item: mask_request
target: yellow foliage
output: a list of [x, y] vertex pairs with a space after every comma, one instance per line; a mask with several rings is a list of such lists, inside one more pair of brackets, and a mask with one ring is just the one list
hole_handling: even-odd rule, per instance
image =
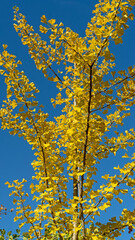
[[[134, 193], [130, 195], [135, 199], [135, 180], [133, 175], [135, 168], [135, 154], [131, 157], [125, 151], [122, 158], [127, 158], [126, 164], [119, 161], [118, 167], [114, 167], [115, 174], [111, 176], [108, 172], [101, 177], [103, 182], [95, 189], [95, 176], [99, 172], [98, 163], [109, 157], [112, 152], [115, 156], [119, 149], [124, 150], [134, 146], [135, 134], [134, 129], [128, 129], [124, 132], [120, 132], [118, 127], [124, 124], [124, 119], [130, 115], [130, 111], [135, 102], [135, 67], [129, 66], [128, 70], [112, 71], [115, 66], [115, 59], [110, 47], [112, 40], [116, 44], [122, 43], [122, 36], [128, 27], [127, 23], [128, 19], [133, 20], [132, 8], [135, 4], [135, 0], [118, 0], [103, 0], [96, 4], [91, 21], [87, 25], [85, 36], [81, 37], [69, 28], [64, 28], [63, 23], [57, 24], [55, 19], [47, 20], [45, 14], [41, 18], [40, 32], [49, 36], [49, 43], [43, 40], [38, 33], [35, 33], [33, 27], [28, 24], [24, 16], [20, 13], [18, 8], [14, 8], [14, 28], [21, 38], [23, 45], [27, 45], [31, 56], [37, 68], [42, 71], [46, 79], [55, 83], [58, 90], [56, 99], [50, 99], [54, 107], [61, 104], [62, 114], [51, 121], [48, 120], [48, 114], [43, 112], [43, 106], [36, 101], [38, 90], [33, 82], [30, 82], [24, 72], [19, 70], [21, 62], [16, 60], [16, 57], [7, 51], [7, 45], [3, 45], [3, 51], [0, 56], [0, 74], [4, 75], [7, 93], [0, 110], [0, 117], [2, 124], [2, 129], [8, 129], [12, 135], [18, 134], [19, 137], [23, 137], [32, 147], [36, 159], [31, 164], [35, 173], [30, 184], [31, 195], [22, 190], [27, 180], [14, 180], [13, 183], [6, 182], [9, 188], [15, 188], [9, 195], [14, 195], [13, 203], [17, 205], [15, 221], [20, 220], [20, 228], [28, 224], [28, 232], [31, 239], [70, 239], [78, 240], [83, 239], [97, 240], [112, 239], [116, 239], [127, 226], [131, 232], [135, 224], [135, 212], [124, 209], [118, 220], [114, 216], [103, 224], [95, 221], [95, 215], [100, 216], [106, 209], [111, 207], [111, 200], [115, 200], [123, 205], [122, 194], [129, 192], [123, 185], [130, 189]], [[30, 195], [36, 202], [34, 211], [26, 202]], [[110, 71], [113, 79], [108, 79]]]

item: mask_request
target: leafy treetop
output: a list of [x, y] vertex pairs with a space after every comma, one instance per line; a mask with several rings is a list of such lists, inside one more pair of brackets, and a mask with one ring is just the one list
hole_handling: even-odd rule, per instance
[[[11, 183], [7, 182], [8, 186], [14, 189], [10, 195], [14, 195], [13, 203], [17, 204], [15, 221], [20, 220], [20, 227], [28, 225], [28, 232], [30, 239], [69, 239], [76, 240], [80, 239], [101, 240], [107, 239], [114, 240], [128, 227], [130, 233], [135, 227], [135, 212], [124, 208], [118, 219], [114, 216], [104, 224], [100, 222], [100, 216], [106, 209], [111, 207], [111, 203], [114, 198], [122, 204], [122, 194], [127, 194], [129, 189], [133, 190], [131, 196], [135, 199], [134, 179], [135, 153], [131, 157], [123, 153], [123, 157], [130, 158], [123, 167], [114, 167], [116, 174], [111, 176], [109, 173], [102, 177], [106, 182], [95, 190], [95, 176], [98, 171], [98, 166], [105, 158], [109, 159], [112, 152], [115, 156], [119, 148], [124, 150], [134, 146], [135, 133], [134, 129], [127, 129], [124, 133], [119, 131], [119, 126], [124, 124], [124, 119], [130, 115], [130, 111], [135, 102], [135, 66], [129, 66], [127, 70], [113, 71], [115, 64], [115, 58], [110, 49], [112, 40], [116, 44], [122, 43], [122, 36], [128, 27], [128, 19], [133, 20], [132, 8], [135, 4], [135, 0], [110, 0], [100, 0], [93, 11], [94, 15], [87, 26], [85, 36], [81, 37], [69, 28], [64, 28], [63, 23], [57, 24], [55, 19], [47, 20], [44, 14], [41, 18], [40, 32], [49, 38], [49, 42], [42, 39], [39, 34], [34, 32], [33, 27], [28, 24], [24, 15], [20, 13], [18, 8], [14, 7], [14, 27], [21, 39], [23, 44], [28, 46], [29, 53], [34, 60], [37, 68], [42, 71], [46, 79], [55, 82], [59, 92], [55, 99], [51, 99], [53, 106], [62, 105], [62, 114], [51, 121], [47, 120], [48, 114], [44, 113], [36, 98], [39, 91], [33, 82], [30, 82], [24, 72], [19, 70], [18, 65], [22, 63], [16, 60], [16, 57], [7, 51], [7, 45], [3, 45], [4, 49], [0, 56], [0, 73], [4, 75], [7, 88], [7, 96], [0, 110], [2, 129], [9, 129], [10, 134], [22, 137], [32, 146], [36, 158], [32, 163], [35, 173], [30, 184], [31, 194], [37, 205], [35, 209], [26, 204], [26, 198], [30, 196], [23, 189], [25, 178], [20, 183], [17, 179]], [[69, 185], [70, 190], [66, 191]]]

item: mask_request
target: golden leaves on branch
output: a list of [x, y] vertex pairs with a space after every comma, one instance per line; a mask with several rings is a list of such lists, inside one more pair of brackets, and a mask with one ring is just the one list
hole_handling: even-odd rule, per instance
[[[127, 226], [130, 234], [133, 230], [135, 222], [133, 212], [123, 209], [119, 222], [114, 216], [105, 224], [95, 222], [95, 216], [99, 216], [104, 211], [111, 207], [114, 199], [123, 206], [123, 194], [127, 194], [129, 189], [132, 191], [131, 197], [135, 198], [134, 160], [135, 153], [131, 158], [129, 152], [122, 154], [123, 162], [119, 161], [119, 165], [113, 169], [115, 173], [112, 177], [108, 172], [103, 176], [99, 173], [104, 182], [97, 187], [96, 175], [99, 170], [98, 166], [105, 158], [109, 158], [112, 152], [116, 157], [118, 150], [125, 150], [134, 146], [135, 134], [134, 129], [121, 130], [126, 117], [130, 117], [131, 108], [135, 102], [135, 67], [128, 66], [128, 70], [121, 70], [117, 72], [115, 68], [115, 58], [110, 49], [112, 39], [117, 44], [122, 43], [122, 37], [128, 26], [128, 20], [133, 20], [132, 6], [135, 5], [135, 1], [111, 1], [104, 0], [95, 6], [94, 14], [86, 29], [85, 36], [81, 37], [68, 27], [64, 29], [63, 23], [57, 24], [55, 19], [48, 20], [44, 14], [41, 18], [42, 25], [38, 28], [43, 36], [48, 37], [48, 41], [44, 41], [39, 34], [34, 32], [33, 27], [28, 24], [23, 14], [19, 13], [19, 9], [15, 7], [14, 12], [15, 29], [21, 38], [23, 44], [28, 46], [29, 53], [33, 59], [38, 70], [42, 71], [45, 77], [56, 84], [57, 90], [57, 95], [51, 99], [53, 106], [60, 106], [61, 114], [50, 121], [47, 118], [49, 114], [42, 112], [43, 105], [39, 105], [36, 99], [39, 92], [34, 83], [29, 81], [24, 72], [19, 70], [18, 66], [22, 62], [16, 61], [16, 57], [7, 51], [7, 45], [3, 45], [3, 51], [0, 57], [0, 74], [4, 76], [7, 88], [6, 97], [0, 110], [0, 117], [2, 121], [2, 128], [10, 130], [11, 134], [23, 137], [31, 145], [36, 159], [31, 164], [35, 173], [30, 184], [31, 195], [36, 202], [36, 206], [34, 210], [25, 202], [29, 195], [23, 189], [25, 181], [14, 180], [12, 184], [7, 182], [9, 188], [14, 188], [10, 195], [14, 196], [13, 203], [17, 205], [15, 221], [21, 220], [20, 228], [30, 223], [29, 234], [31, 238], [41, 239], [46, 237], [42, 233], [45, 228], [50, 230], [49, 237], [62, 239], [75, 237], [77, 232], [79, 238], [96, 240], [100, 239], [118, 237]], [[4, 210], [1, 205], [1, 211]]]

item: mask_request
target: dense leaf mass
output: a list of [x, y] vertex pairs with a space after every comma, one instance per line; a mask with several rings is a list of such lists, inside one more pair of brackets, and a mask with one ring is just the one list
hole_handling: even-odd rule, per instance
[[[135, 162], [135, 152], [131, 157], [125, 152], [126, 148], [134, 146], [135, 134], [134, 129], [128, 129], [124, 132], [119, 131], [119, 126], [124, 125], [124, 119], [129, 116], [132, 108], [135, 103], [135, 66], [129, 66], [127, 70], [114, 71], [115, 63], [115, 57], [110, 51], [111, 42], [117, 44], [122, 43], [122, 36], [128, 27], [128, 21], [134, 18], [132, 9], [135, 4], [135, 0], [99, 0], [95, 7], [91, 21], [87, 26], [84, 38], [80, 36], [69, 28], [64, 28], [63, 23], [57, 23], [55, 19], [48, 20], [44, 14], [41, 18], [41, 24], [39, 29], [43, 38], [50, 38], [44, 41], [27, 22], [24, 15], [20, 13], [18, 8], [14, 7], [14, 27], [21, 39], [23, 45], [27, 45], [29, 53], [37, 68], [42, 71], [46, 79], [54, 81], [59, 91], [55, 99], [51, 99], [53, 106], [62, 105], [61, 115], [55, 117], [54, 121], [48, 121], [48, 114], [43, 112], [42, 107], [36, 99], [39, 92], [34, 83], [29, 81], [24, 72], [19, 70], [21, 62], [16, 60], [16, 57], [7, 51], [7, 46], [3, 45], [4, 49], [0, 56], [0, 74], [4, 75], [7, 88], [7, 95], [0, 110], [0, 116], [2, 129], [9, 129], [10, 134], [17, 135], [24, 138], [31, 145], [34, 151], [35, 159], [32, 163], [35, 173], [30, 184], [31, 194], [36, 202], [36, 208], [26, 204], [26, 199], [30, 196], [23, 189], [25, 178], [20, 182], [16, 179], [12, 183], [6, 182], [13, 190], [10, 195], [14, 195], [13, 203], [17, 205], [15, 221], [20, 220], [20, 228], [28, 224], [28, 239], [58, 239], [87, 240], [108, 239], [113, 240], [120, 236], [127, 229], [130, 234], [135, 227], [135, 212], [124, 208], [118, 220], [115, 215], [104, 224], [100, 222], [100, 214], [111, 206], [111, 202], [115, 200], [121, 204], [123, 194], [127, 194], [132, 191], [131, 197], [135, 198], [135, 180], [134, 176]], [[123, 149], [123, 157], [128, 158], [124, 167], [114, 166], [115, 173], [112, 177], [109, 173], [100, 177], [106, 181], [96, 189], [94, 185], [96, 176], [98, 172], [98, 166], [105, 158], [109, 158], [112, 152], [115, 156], [119, 149]], [[96, 221], [98, 215], [99, 222]]]

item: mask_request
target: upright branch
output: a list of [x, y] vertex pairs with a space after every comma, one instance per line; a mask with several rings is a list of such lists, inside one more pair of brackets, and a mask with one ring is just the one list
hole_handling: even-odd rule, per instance
[[[83, 172], [85, 172], [86, 158], [87, 151], [88, 141], [88, 137], [90, 125], [89, 119], [90, 119], [91, 106], [92, 92], [92, 66], [90, 66], [90, 70], [89, 91], [88, 107], [87, 114], [87, 121], [86, 125], [85, 138], [84, 148], [83, 155]], [[83, 211], [83, 205], [84, 204], [80, 203], [80, 218], [82, 219], [83, 231], [83, 239], [85, 240], [85, 235], [86, 237], [85, 230], [85, 224], [84, 220], [85, 222]], [[84, 177], [84, 173], [81, 177], [81, 188], [80, 193], [81, 201], [83, 201], [83, 193]]]

